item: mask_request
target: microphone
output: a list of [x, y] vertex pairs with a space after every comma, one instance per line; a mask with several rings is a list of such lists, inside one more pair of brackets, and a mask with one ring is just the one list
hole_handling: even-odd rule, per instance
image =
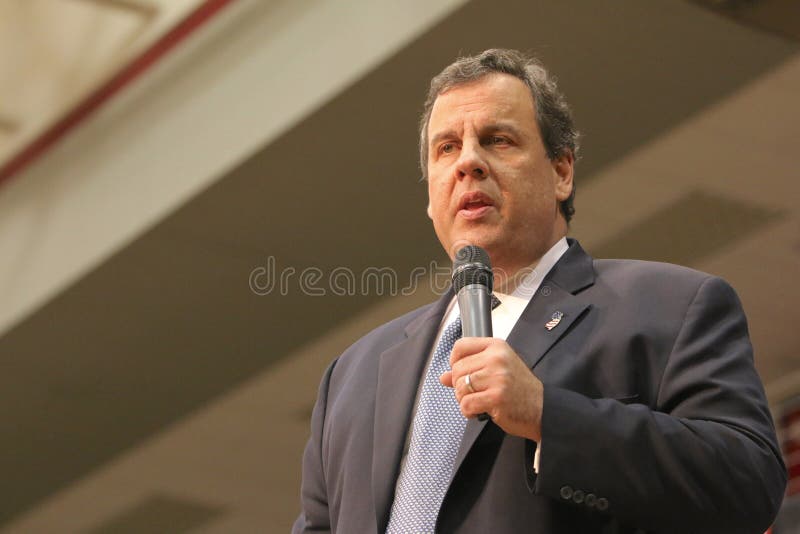
[[491, 309], [491, 298], [493, 283], [493, 274], [488, 253], [479, 246], [469, 245], [458, 250], [454, 261], [452, 277], [452, 284], [457, 295], [462, 324], [462, 332], [465, 337], [492, 337]]
[[[491, 297], [493, 284], [493, 274], [488, 253], [483, 248], [469, 244], [457, 251], [453, 267], [452, 283], [457, 296], [462, 324], [462, 332], [465, 337], [492, 337], [491, 313], [492, 309]], [[477, 416], [480, 421], [484, 421], [490, 418], [487, 413], [482, 413]]]

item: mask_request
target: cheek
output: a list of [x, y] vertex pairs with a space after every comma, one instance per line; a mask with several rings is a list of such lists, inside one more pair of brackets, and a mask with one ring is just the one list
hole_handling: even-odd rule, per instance
[[428, 187], [429, 211], [434, 213], [442, 209], [442, 206], [446, 204], [447, 198], [447, 192], [440, 181], [429, 182]]
[[440, 196], [436, 191], [434, 186], [429, 184], [428, 193], [427, 216], [432, 219], [435, 224], [438, 217], [437, 217], [441, 210], [440, 203]]
[[506, 191], [504, 195], [504, 203], [508, 216], [517, 220], [520, 224], [527, 225], [532, 221], [536, 221], [537, 217], [544, 212], [548, 211], [548, 207], [555, 202], [554, 196], [554, 189], [541, 182], [527, 177], [527, 181], [510, 190]]

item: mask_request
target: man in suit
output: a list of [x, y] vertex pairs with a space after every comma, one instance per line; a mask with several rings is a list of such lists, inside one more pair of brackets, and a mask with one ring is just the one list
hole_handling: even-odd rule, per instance
[[452, 292], [367, 334], [332, 363], [322, 379], [303, 465], [302, 510], [293, 531], [384, 532], [478, 532], [599, 533], [646, 532], [758, 533], [766, 530], [781, 503], [786, 477], [761, 383], [755, 369], [744, 315], [734, 291], [719, 278], [678, 266], [625, 260], [593, 260], [566, 234], [574, 195], [573, 172], [578, 138], [567, 104], [542, 65], [514, 50], [489, 50], [477, 56], [459, 59], [433, 79], [421, 123], [421, 160], [429, 191], [428, 213], [441, 244], [450, 255], [467, 243], [486, 248], [494, 264], [499, 305], [492, 311], [495, 338], [461, 338], [457, 304]]

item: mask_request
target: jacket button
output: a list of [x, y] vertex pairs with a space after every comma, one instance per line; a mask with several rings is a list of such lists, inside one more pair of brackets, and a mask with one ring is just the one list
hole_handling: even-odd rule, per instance
[[608, 508], [609, 504], [608, 500], [605, 498], [601, 497], [597, 499], [596, 505], [597, 509], [601, 511], [605, 511]]
[[584, 500], [585, 495], [583, 491], [579, 490], [575, 490], [573, 493], [572, 500], [577, 504], [581, 504]]
[[584, 501], [587, 506], [591, 508], [595, 506], [597, 501], [597, 500], [596, 496], [592, 493], [588, 493], [585, 498]]
[[564, 485], [560, 490], [560, 494], [563, 499], [568, 500], [572, 498], [573, 494], [573, 490], [570, 486]]

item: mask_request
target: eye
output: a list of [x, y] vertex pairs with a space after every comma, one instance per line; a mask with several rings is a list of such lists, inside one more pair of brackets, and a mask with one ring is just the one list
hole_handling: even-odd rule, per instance
[[440, 146], [439, 151], [442, 154], [449, 154], [454, 152], [456, 147], [454, 143], [445, 143]]
[[488, 144], [494, 145], [503, 144], [507, 144], [509, 143], [508, 139], [502, 136], [497, 135], [493, 135], [488, 138]]

